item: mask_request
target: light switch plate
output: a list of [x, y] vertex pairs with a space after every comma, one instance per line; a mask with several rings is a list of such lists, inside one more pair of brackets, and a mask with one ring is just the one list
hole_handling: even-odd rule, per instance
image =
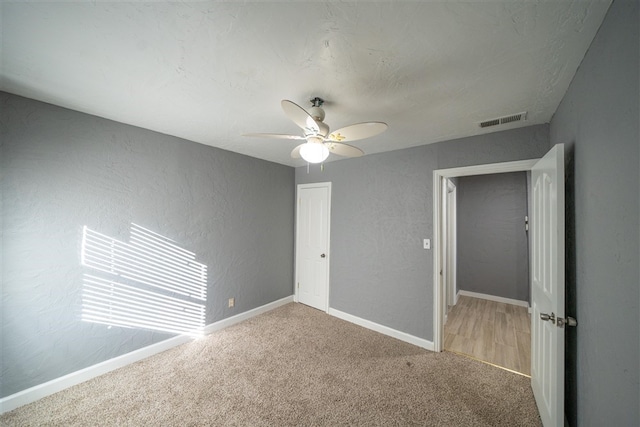
[[424, 249], [429, 249], [431, 248], [430, 239], [424, 239], [423, 241], [423, 245]]

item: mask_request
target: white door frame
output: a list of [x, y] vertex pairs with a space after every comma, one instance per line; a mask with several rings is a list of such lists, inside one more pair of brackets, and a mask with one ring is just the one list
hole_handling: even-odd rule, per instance
[[455, 198], [455, 194], [456, 187], [450, 179], [442, 179], [442, 221], [441, 236], [446, 236], [440, 239], [441, 246], [440, 250], [443, 255], [441, 259], [442, 264], [441, 266], [442, 274], [440, 274], [441, 285], [445, 296], [443, 300], [443, 304], [442, 308], [444, 315], [444, 321], [446, 324], [449, 307], [455, 305], [454, 297], [455, 279], [455, 257], [456, 245], [455, 236], [456, 226], [455, 211], [456, 207]]
[[442, 241], [442, 207], [443, 203], [442, 184], [443, 179], [466, 176], [528, 171], [536, 164], [539, 159], [527, 160], [471, 166], [447, 169], [433, 170], [433, 202], [434, 234], [433, 273], [434, 295], [434, 323], [433, 337], [434, 351], [439, 352], [443, 351], [444, 335], [444, 314], [443, 305], [446, 299], [446, 295], [440, 273], [443, 265]]
[[446, 246], [446, 268], [444, 272], [445, 283], [447, 291], [446, 296], [448, 306], [454, 306], [457, 302], [457, 288], [456, 279], [457, 257], [457, 205], [456, 186], [451, 180], [447, 179], [446, 210], [447, 213], [446, 224], [447, 241]]
[[438, 240], [439, 244], [437, 251], [439, 251], [442, 256], [440, 259], [441, 264], [439, 268], [439, 282], [438, 286], [441, 290], [442, 288], [443, 296], [440, 307], [441, 307], [443, 318], [443, 323], [446, 323], [448, 312], [448, 300], [447, 273], [448, 267], [447, 263], [448, 259], [448, 249], [449, 240], [447, 235], [448, 219], [448, 205], [446, 197], [447, 193], [449, 180], [444, 178], [440, 180], [440, 200], [442, 200], [440, 215], [441, 220], [438, 226], [441, 238]]
[[299, 246], [298, 241], [299, 232], [298, 229], [300, 221], [299, 216], [300, 212], [299, 208], [300, 202], [299, 194], [301, 190], [309, 188], [327, 188], [327, 237], [327, 254], [326, 263], [327, 275], [325, 312], [329, 314], [330, 278], [330, 269], [331, 249], [330, 241], [331, 219], [331, 182], [318, 182], [320, 183], [298, 184], [296, 187], [296, 205], [295, 246], [295, 266], [294, 289], [294, 302], [299, 302], [298, 271], [298, 263], [299, 255], [298, 250]]

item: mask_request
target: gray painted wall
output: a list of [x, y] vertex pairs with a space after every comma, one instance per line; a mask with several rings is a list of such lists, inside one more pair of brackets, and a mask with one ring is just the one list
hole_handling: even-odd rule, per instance
[[[549, 150], [548, 125], [539, 125], [485, 135], [328, 163], [323, 171], [315, 164], [307, 175], [307, 167], [296, 168], [296, 184], [332, 181], [330, 307], [427, 340], [433, 340], [433, 314], [432, 251], [422, 249], [422, 238], [433, 238], [432, 193], [433, 170], [468, 165], [538, 158]], [[360, 145], [366, 152], [366, 141]]]
[[525, 218], [527, 214], [527, 177], [525, 172], [459, 177], [457, 187], [457, 289], [524, 301], [529, 301], [528, 237], [525, 228]]
[[571, 162], [569, 166], [567, 220], [567, 274], [569, 311], [577, 316], [578, 327], [567, 331], [567, 415], [572, 426], [640, 426], [639, 366], [640, 362], [639, 345], [640, 328], [639, 261], [639, 123], [639, 9], [637, 0], [615, 0], [551, 122], [550, 135], [552, 143], [568, 143]]
[[[184, 248], [196, 253], [196, 259], [208, 266], [208, 299], [206, 305], [206, 322], [210, 323], [290, 295], [293, 291], [294, 169], [0, 92], [2, 196], [2, 391], [2, 397], [168, 338], [170, 334], [85, 323], [79, 319], [82, 268], [80, 264], [81, 233], [83, 225], [123, 241], [128, 241], [130, 223], [134, 222], [172, 239]], [[236, 297], [236, 308], [227, 309], [227, 300]]]

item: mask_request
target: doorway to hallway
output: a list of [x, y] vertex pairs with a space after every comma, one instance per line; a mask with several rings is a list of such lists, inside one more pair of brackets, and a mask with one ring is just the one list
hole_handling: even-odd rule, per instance
[[444, 328], [444, 350], [450, 351], [468, 356], [530, 377], [531, 352], [530, 316], [526, 307], [474, 297], [466, 295], [460, 295], [456, 304], [450, 308]]

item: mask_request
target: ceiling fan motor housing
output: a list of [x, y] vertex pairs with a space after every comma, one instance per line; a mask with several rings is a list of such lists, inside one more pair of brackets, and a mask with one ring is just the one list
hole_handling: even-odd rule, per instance
[[309, 109], [308, 113], [317, 121], [321, 122], [323, 121], [325, 117], [325, 113], [323, 109], [319, 106], [314, 106]]

